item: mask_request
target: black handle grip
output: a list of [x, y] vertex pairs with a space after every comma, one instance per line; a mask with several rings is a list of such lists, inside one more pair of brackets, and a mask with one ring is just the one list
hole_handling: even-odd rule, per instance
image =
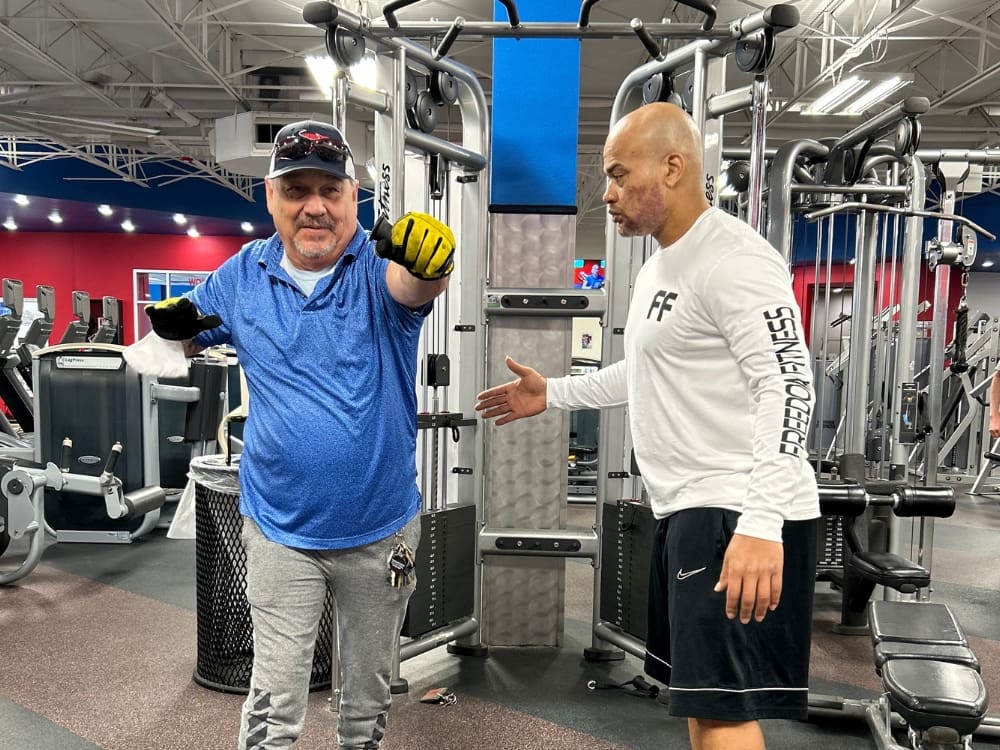
[[71, 438], [67, 437], [62, 441], [62, 449], [60, 463], [60, 470], [64, 473], [68, 473], [70, 469], [70, 463], [72, 456], [72, 449], [73, 443]]
[[335, 25], [339, 12], [339, 8], [331, 2], [327, 0], [313, 0], [304, 6], [302, 12], [303, 20], [307, 23], [321, 27]]
[[123, 450], [123, 446], [120, 442], [116, 442], [112, 447], [105, 465], [103, 474], [113, 475], [116, 464]]
[[776, 30], [787, 29], [793, 28], [799, 24], [800, 16], [798, 9], [794, 5], [786, 4], [776, 5], [766, 9], [763, 17], [766, 24]]

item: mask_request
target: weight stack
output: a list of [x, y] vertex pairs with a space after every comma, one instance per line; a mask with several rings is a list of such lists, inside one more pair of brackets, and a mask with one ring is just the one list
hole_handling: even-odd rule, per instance
[[600, 598], [600, 618], [619, 627], [626, 633], [644, 643], [647, 633], [648, 582], [655, 519], [649, 506], [628, 500], [605, 503], [602, 512], [603, 529]]
[[462, 618], [473, 614], [476, 565], [476, 510], [474, 505], [465, 505], [443, 510], [424, 513], [420, 516], [421, 535], [415, 558], [416, 588], [411, 596], [401, 632], [404, 637], [416, 638]]

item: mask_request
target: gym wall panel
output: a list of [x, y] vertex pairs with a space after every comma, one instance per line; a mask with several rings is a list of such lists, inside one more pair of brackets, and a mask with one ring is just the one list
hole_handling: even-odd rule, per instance
[[[549, 410], [537, 416], [500, 427], [486, 424], [486, 459], [484, 463], [485, 519], [488, 527], [531, 529], [557, 529], [565, 526], [567, 483], [568, 412]], [[565, 562], [563, 558], [487, 556], [483, 573], [483, 640], [489, 645], [562, 646], [565, 596]], [[492, 214], [490, 248], [492, 260], [491, 281], [495, 287], [565, 287], [575, 245], [574, 216], [563, 215], [517, 214]], [[504, 361], [506, 354], [550, 377], [569, 374], [572, 319], [499, 316], [491, 320], [487, 349], [487, 384], [503, 383], [511, 378]]]
[[105, 296], [113, 296], [122, 300], [124, 344], [132, 343], [134, 327], [133, 269], [169, 269], [210, 272], [241, 248], [248, 238], [207, 236], [194, 239], [186, 236], [43, 232], [39, 233], [8, 232], [0, 235], [0, 276], [18, 279], [22, 282], [25, 297], [33, 297], [36, 285], [45, 284], [55, 287], [56, 313], [52, 337], [56, 342], [72, 319], [71, 294], [75, 290], [86, 291], [94, 301]]

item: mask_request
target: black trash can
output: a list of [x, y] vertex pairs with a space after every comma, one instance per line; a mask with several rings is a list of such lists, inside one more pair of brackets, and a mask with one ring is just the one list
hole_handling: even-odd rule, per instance
[[[249, 692], [253, 659], [253, 628], [246, 593], [246, 555], [241, 539], [243, 518], [239, 511], [240, 494], [238, 472], [238, 455], [229, 466], [222, 455], [208, 455], [191, 460], [191, 478], [195, 484], [196, 586], [197, 598], [197, 656], [194, 680], [199, 685], [224, 692], [245, 694]], [[330, 689], [334, 635], [333, 599], [328, 590], [317, 638], [309, 690]]]

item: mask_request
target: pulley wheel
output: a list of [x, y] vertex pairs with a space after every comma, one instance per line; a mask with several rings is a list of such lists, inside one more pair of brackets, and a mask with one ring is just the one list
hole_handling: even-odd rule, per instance
[[726, 171], [728, 185], [733, 188], [736, 192], [741, 193], [747, 192], [750, 182], [750, 166], [748, 162], [744, 161], [735, 161], [730, 164]]
[[906, 154], [910, 148], [913, 135], [913, 128], [910, 120], [904, 119], [897, 124], [894, 136], [894, 150], [897, 156], [902, 156]]
[[738, 68], [745, 73], [760, 73], [766, 69], [771, 60], [774, 48], [773, 35], [766, 29], [754, 33], [738, 41], [734, 51], [734, 57]]
[[692, 70], [683, 75], [679, 89], [683, 108], [689, 113], [693, 111], [694, 85], [694, 74]]
[[418, 93], [418, 84], [416, 76], [410, 69], [407, 69], [405, 75], [404, 90], [405, 100], [405, 106], [408, 110], [415, 105]]
[[668, 101], [673, 92], [672, 80], [662, 72], [651, 75], [645, 82], [642, 90], [643, 100], [645, 104]]
[[363, 37], [352, 33], [340, 26], [327, 29], [325, 38], [327, 50], [333, 60], [342, 68], [348, 68], [360, 62], [364, 55], [365, 49], [365, 42]]
[[458, 99], [458, 85], [454, 77], [450, 73], [440, 70], [436, 70], [431, 73], [429, 80], [429, 91], [435, 102], [440, 106], [454, 104]]
[[418, 94], [415, 104], [412, 110], [417, 128], [426, 133], [431, 133], [436, 128], [437, 122], [437, 106], [432, 96], [429, 91], [423, 91]]

